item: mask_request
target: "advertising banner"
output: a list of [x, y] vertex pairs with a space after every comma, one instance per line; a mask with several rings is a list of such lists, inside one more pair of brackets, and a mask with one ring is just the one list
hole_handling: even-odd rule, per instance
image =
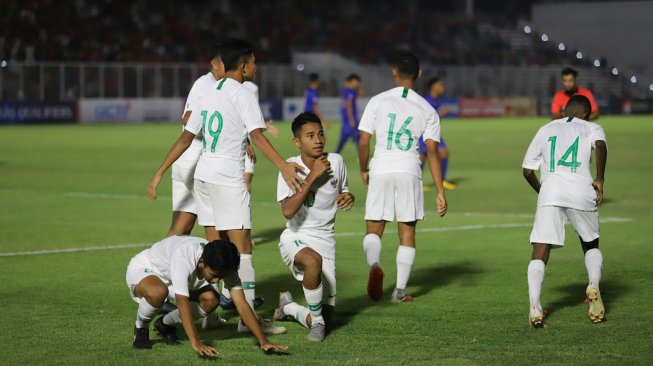
[[532, 97], [504, 97], [500, 98], [488, 97], [459, 97], [459, 113], [460, 117], [492, 117], [515, 116], [536, 116], [537, 108], [536, 98]]
[[44, 123], [73, 123], [77, 121], [77, 102], [39, 101], [16, 101], [2, 100], [0, 103], [0, 124]]
[[151, 98], [147, 99], [80, 99], [79, 104], [80, 123], [101, 123], [124, 122], [134, 123], [151, 122], [163, 122], [178, 121], [182, 118], [184, 102], [183, 98]]

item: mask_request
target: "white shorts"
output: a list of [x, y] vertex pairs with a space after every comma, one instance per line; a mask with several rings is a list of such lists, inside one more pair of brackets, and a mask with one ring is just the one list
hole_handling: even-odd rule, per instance
[[171, 282], [166, 280], [152, 269], [150, 262], [140, 254], [132, 258], [127, 268], [126, 275], [126, 282], [133, 300], [139, 303], [139, 298], [134, 293], [135, 287], [146, 277], [153, 275], [157, 277], [168, 286], [170, 286]]
[[250, 156], [246, 156], [245, 159], [245, 173], [248, 174], [254, 174], [255, 170], [255, 165], [253, 161], [248, 157]]
[[393, 221], [396, 215], [397, 222], [411, 222], [424, 219], [424, 198], [421, 178], [407, 174], [379, 174], [370, 177], [366, 202], [365, 219], [376, 221]]
[[[282, 259], [297, 281], [303, 281], [304, 273], [294, 265], [294, 259], [298, 252], [305, 248], [311, 248], [311, 242], [320, 239], [312, 238], [308, 236], [294, 233], [290, 235], [283, 233], [280, 239], [279, 248]], [[322, 257], [322, 275], [323, 285], [325, 289], [324, 294], [323, 303], [334, 307], [336, 303], [336, 269], [335, 260]]]
[[591, 242], [599, 237], [599, 216], [598, 211], [583, 211], [570, 208], [554, 206], [544, 206], [537, 208], [532, 232], [530, 238], [531, 243], [551, 244], [558, 246], [564, 246], [565, 236], [565, 223], [569, 220], [578, 236], [585, 242]]
[[189, 169], [180, 167], [173, 165], [172, 168], [172, 211], [179, 212], [188, 212], [193, 214], [197, 214], [197, 208], [193, 194], [194, 178], [194, 169]]
[[[216, 230], [226, 230], [251, 229], [252, 225], [250, 197], [246, 187], [235, 187], [225, 186], [204, 182], [200, 180], [195, 180], [194, 190], [197, 203], [199, 224], [203, 226], [215, 226]], [[202, 218], [206, 218], [206, 221], [202, 222]]]

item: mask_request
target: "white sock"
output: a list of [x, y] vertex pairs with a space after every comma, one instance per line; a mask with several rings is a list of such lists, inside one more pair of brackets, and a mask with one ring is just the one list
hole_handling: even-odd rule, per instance
[[529, 298], [531, 306], [536, 305], [541, 309], [540, 298], [542, 283], [544, 278], [545, 270], [545, 264], [542, 260], [536, 259], [538, 260], [531, 260], [528, 267], [528, 278]]
[[154, 316], [155, 316], [159, 309], [153, 306], [144, 298], [140, 298], [138, 307], [137, 316], [135, 323], [136, 328], [149, 328], [149, 324]]
[[194, 320], [201, 318], [203, 318], [207, 316], [207, 312], [203, 309], [201, 307], [198, 302], [191, 301], [190, 304], [191, 310], [193, 317]]
[[238, 274], [241, 280], [246, 300], [252, 309], [254, 311], [255, 287], [255, 272], [252, 263], [252, 254], [242, 254], [240, 257], [240, 267], [238, 271]]
[[366, 256], [367, 262], [369, 267], [372, 267], [374, 265], [378, 265], [380, 261], [381, 249], [381, 241], [380, 237], [376, 234], [367, 234], [364, 238], [363, 244], [364, 252]]
[[416, 250], [415, 248], [406, 246], [400, 245], [397, 251], [396, 257], [397, 273], [397, 281], [396, 288], [401, 290], [405, 290], [411, 272], [412, 266], [414, 262]]
[[171, 326], [176, 326], [180, 324], [182, 324], [182, 322], [179, 310], [177, 309], [165, 315], [162, 320], [164, 324]]
[[303, 287], [304, 294], [308, 305], [309, 312], [313, 318], [321, 318], [322, 314], [322, 310], [323, 288], [322, 283], [315, 289], [311, 290]]
[[284, 313], [293, 317], [302, 325], [307, 328], [309, 327], [307, 323], [307, 318], [310, 314], [308, 308], [301, 306], [295, 302], [293, 302], [284, 306], [283, 311]]
[[601, 251], [597, 248], [588, 250], [585, 254], [585, 264], [587, 269], [589, 281], [590, 284], [594, 284], [598, 290], [598, 288], [602, 273], [602, 267], [603, 259]]

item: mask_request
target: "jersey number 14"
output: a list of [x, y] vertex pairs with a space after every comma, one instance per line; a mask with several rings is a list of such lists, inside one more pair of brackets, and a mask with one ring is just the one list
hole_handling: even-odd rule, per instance
[[[557, 166], [566, 166], [571, 168], [571, 172], [576, 173], [577, 169], [582, 164], [578, 160], [578, 155], [579, 137], [577, 137], [572, 144], [566, 151], [563, 155], [557, 162]], [[557, 136], [552, 136], [547, 140], [551, 143], [550, 158], [550, 172], [554, 172], [556, 167], [555, 155], [556, 145]]]

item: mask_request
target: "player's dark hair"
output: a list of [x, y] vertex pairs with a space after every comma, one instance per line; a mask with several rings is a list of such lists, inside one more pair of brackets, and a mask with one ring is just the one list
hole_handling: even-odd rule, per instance
[[565, 111], [568, 116], [573, 116], [581, 118], [584, 118], [591, 113], [591, 104], [588, 98], [582, 95], [573, 95], [569, 100], [565, 106]]
[[357, 74], [353, 73], [349, 75], [348, 75], [345, 80], [349, 82], [350, 81], [354, 80], [361, 81], [361, 77]]
[[308, 77], [310, 82], [312, 83], [320, 80], [320, 78], [318, 74], [316, 73], [310, 73]]
[[225, 67], [225, 71], [232, 71], [237, 69], [241, 65], [247, 62], [253, 55], [254, 47], [250, 42], [240, 39], [231, 38], [222, 43], [221, 54], [222, 61]]
[[312, 123], [317, 123], [323, 125], [320, 119], [315, 113], [311, 112], [303, 112], [296, 117], [293, 121], [291, 125], [291, 129], [295, 137], [297, 137], [301, 129], [305, 124]]
[[564, 69], [563, 69], [560, 76], [573, 75], [575, 79], [576, 78], [578, 74], [578, 73], [575, 69], [568, 67]]
[[399, 54], [395, 60], [394, 66], [397, 70], [398, 75], [402, 78], [409, 78], [413, 80], [417, 79], [419, 75], [420, 67], [419, 59], [412, 53], [406, 52]]
[[429, 79], [427, 84], [429, 91], [433, 86], [433, 85], [441, 81], [440, 77], [434, 77], [430, 79]]
[[221, 58], [222, 52], [222, 41], [218, 42], [213, 46], [211, 54], [211, 59], [214, 59]]
[[204, 249], [201, 258], [205, 266], [206, 266], [213, 270], [219, 278], [224, 278], [227, 274], [232, 273], [238, 270], [240, 262], [240, 255], [234, 244], [225, 239], [221, 239], [212, 241], [204, 245]]

